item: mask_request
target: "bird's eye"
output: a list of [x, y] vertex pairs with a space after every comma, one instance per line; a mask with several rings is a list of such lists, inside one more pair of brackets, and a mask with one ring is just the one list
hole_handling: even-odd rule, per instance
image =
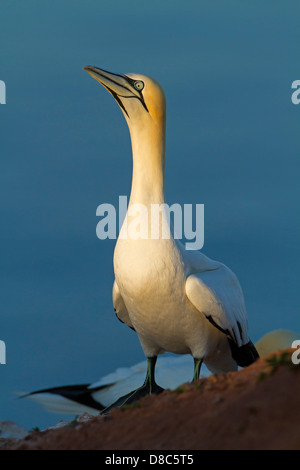
[[144, 86], [144, 82], [140, 81], [135, 81], [134, 84], [134, 88], [135, 86], [136, 90], [140, 91], [143, 90]]

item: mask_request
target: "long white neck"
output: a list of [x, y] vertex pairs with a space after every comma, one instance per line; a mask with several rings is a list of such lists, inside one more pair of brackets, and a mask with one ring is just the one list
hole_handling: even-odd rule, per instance
[[164, 178], [165, 156], [165, 122], [155, 122], [149, 117], [147, 122], [137, 123], [133, 126], [129, 126], [132, 144], [133, 164], [133, 168], [131, 194], [129, 204], [143, 204], [147, 206], [151, 204], [160, 204], [164, 202]]

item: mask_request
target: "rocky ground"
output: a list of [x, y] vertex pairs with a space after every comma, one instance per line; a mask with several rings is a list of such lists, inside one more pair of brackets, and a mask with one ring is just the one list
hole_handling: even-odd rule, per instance
[[78, 421], [73, 421], [64, 426], [40, 432], [33, 432], [23, 439], [16, 440], [0, 439], [0, 449], [25, 450], [48, 449], [52, 450], [61, 449], [150, 450], [243, 449], [300, 449], [300, 365], [294, 365], [291, 360], [292, 349], [277, 352], [238, 372], [224, 375], [213, 375], [194, 384], [185, 384], [173, 392], [167, 391], [158, 396], [147, 397], [136, 404], [121, 410], [112, 410], [109, 415], [94, 417], [84, 416]]

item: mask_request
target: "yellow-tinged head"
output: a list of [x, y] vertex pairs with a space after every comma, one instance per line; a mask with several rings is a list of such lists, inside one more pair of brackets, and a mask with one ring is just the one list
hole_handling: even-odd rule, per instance
[[144, 75], [136, 74], [116, 74], [91, 66], [87, 66], [83, 68], [111, 93], [121, 108], [130, 128], [133, 122], [136, 124], [150, 118], [158, 125], [165, 126], [166, 110], [166, 103], [164, 91], [157, 81]]
[[118, 75], [92, 66], [88, 66], [83, 68], [110, 92], [120, 106], [128, 125], [131, 137], [133, 162], [133, 171], [131, 199], [146, 203], [147, 197], [151, 195], [151, 201], [160, 202], [164, 200], [163, 193], [165, 158], [166, 102], [164, 91], [157, 81], [144, 75], [136, 74]]

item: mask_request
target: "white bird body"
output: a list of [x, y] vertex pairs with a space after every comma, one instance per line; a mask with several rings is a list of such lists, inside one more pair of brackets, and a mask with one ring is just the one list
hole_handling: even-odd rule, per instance
[[[86, 412], [92, 415], [98, 415], [100, 411], [113, 402], [119, 397], [129, 392], [134, 388], [139, 386], [145, 376], [146, 370], [146, 360], [130, 367], [121, 367], [103, 377], [90, 385], [65, 386], [42, 390], [26, 395], [43, 406], [48, 411], [65, 414], [78, 415]], [[192, 362], [189, 355], [174, 356], [170, 355], [162, 355], [158, 358], [156, 370], [156, 376], [159, 383], [166, 389], [174, 390], [181, 385], [190, 381], [192, 366]], [[279, 349], [283, 349], [291, 347], [294, 340], [300, 340], [300, 334], [286, 330], [276, 330], [268, 333], [258, 340], [255, 345], [261, 357], [266, 356]], [[201, 369], [201, 375], [206, 378], [211, 373], [205, 367]], [[90, 398], [95, 402], [91, 404]], [[74, 387], [77, 392], [74, 394]]]
[[[121, 396], [140, 386], [146, 374], [146, 360], [130, 367], [119, 368], [114, 372], [107, 375], [87, 388], [93, 393], [93, 398], [98, 401], [107, 406]], [[191, 357], [187, 355], [173, 357], [173, 356], [162, 355], [158, 359], [156, 369], [156, 379], [164, 389], [173, 390], [185, 383], [189, 382], [192, 372], [192, 364]], [[201, 373], [205, 376], [209, 376], [210, 372], [206, 369]], [[103, 387], [101, 390], [97, 391], [98, 387]]]
[[[180, 241], [173, 238], [164, 207], [165, 127], [166, 108], [164, 92], [156, 81], [143, 75], [129, 74], [121, 77], [121, 82], [124, 86], [124, 77], [144, 85], [142, 107], [139, 99], [129, 99], [128, 93], [116, 88], [112, 94], [118, 94], [118, 100], [129, 127], [132, 145], [133, 169], [131, 193], [127, 214], [115, 247], [114, 260], [115, 282], [113, 296], [116, 313], [119, 318], [136, 331], [146, 356], [153, 357], [165, 351], [181, 354], [189, 353], [195, 358], [202, 358], [213, 371], [223, 372], [237, 369], [237, 363], [232, 358], [231, 352], [223, 330], [232, 336], [238, 347], [245, 345], [249, 342], [246, 312], [242, 291], [235, 275], [223, 264], [210, 259], [200, 252], [188, 252]], [[87, 71], [111, 92], [111, 87], [116, 87], [117, 76], [92, 67], [86, 67]], [[137, 206], [143, 208], [142, 222], [146, 228], [146, 236], [134, 237], [130, 234], [129, 227], [135, 220]], [[156, 204], [162, 206], [161, 219], [153, 220], [150, 209]], [[168, 227], [169, 238], [164, 236], [163, 228]], [[156, 239], [151, 235], [157, 233]]]
[[[139, 387], [145, 376], [147, 367], [146, 361], [144, 361], [129, 367], [120, 367], [113, 372], [106, 375], [90, 385], [86, 385], [64, 386], [41, 390], [26, 395], [44, 407], [47, 411], [64, 414], [79, 415], [85, 412], [96, 416], [102, 410], [120, 397], [128, 393], [134, 388]], [[193, 367], [191, 357], [187, 355], [178, 356], [162, 355], [157, 360], [156, 375], [157, 379], [163, 388], [173, 390], [185, 383], [189, 382], [192, 372]], [[210, 373], [205, 367], [201, 374], [207, 377]]]
[[[219, 315], [225, 314], [223, 307], [220, 303], [222, 296], [221, 290], [225, 283], [236, 283], [237, 296], [236, 303], [240, 302], [243, 314], [243, 299], [239, 285], [230, 270], [220, 263], [211, 260], [199, 252], [187, 253], [178, 241], [172, 238], [165, 240], [141, 240], [119, 239], [115, 250], [114, 261], [117, 289], [123, 300], [123, 310], [119, 309], [115, 298], [115, 306], [117, 315], [124, 319], [126, 310], [130, 323], [137, 332], [144, 351], [147, 357], [156, 355], [165, 351], [181, 354], [189, 354], [198, 358], [205, 357], [209, 368], [209, 358], [221, 348], [226, 350], [227, 342], [223, 334], [206, 319], [205, 315], [210, 316], [219, 308]], [[230, 349], [228, 345], [227, 366], [224, 357], [221, 367], [212, 369], [216, 371], [236, 370], [237, 364], [231, 360]], [[216, 283], [214, 293], [209, 286], [215, 277], [224, 282]], [[250, 339], [245, 335], [244, 344]]]
[[[194, 372], [193, 381], [198, 379], [202, 361], [210, 371], [220, 373], [236, 370], [240, 366], [247, 366], [259, 358], [257, 349], [265, 354], [290, 341], [294, 333], [281, 331], [269, 334], [258, 343], [256, 348], [249, 339], [246, 309], [242, 290], [235, 274], [225, 265], [209, 258], [199, 251], [188, 251], [179, 240], [173, 238], [164, 203], [165, 131], [166, 108], [164, 92], [156, 81], [142, 75], [117, 75], [88, 65], [85, 69], [113, 95], [123, 112], [130, 130], [133, 160], [133, 171], [131, 193], [127, 213], [114, 252], [114, 263], [115, 279], [113, 287], [113, 305], [118, 318], [136, 331], [148, 361], [147, 366], [143, 362], [129, 368], [121, 368], [93, 384], [60, 387], [34, 392], [28, 395], [50, 408], [70, 413], [76, 409], [77, 413], [85, 411], [96, 414], [105, 407], [104, 413], [116, 406], [131, 403], [147, 394], [159, 393], [163, 390], [155, 381], [154, 373], [157, 356], [166, 351], [184, 356], [159, 358], [155, 376], [164, 388], [173, 389], [190, 379], [190, 363], [188, 354], [194, 357]], [[152, 218], [152, 205], [160, 205], [160, 218]], [[139, 223], [140, 229], [139, 237], [131, 231], [132, 225], [136, 228]], [[144, 383], [140, 388], [141, 376], [147, 375]], [[137, 210], [140, 217], [136, 220]]]
[[[143, 75], [119, 75], [89, 66], [84, 69], [113, 95], [125, 116], [131, 136], [133, 167], [131, 193], [127, 213], [117, 241], [114, 253], [114, 264], [115, 280], [113, 288], [113, 302], [117, 317], [137, 332], [142, 347], [148, 361], [145, 381], [142, 386], [120, 398], [107, 409], [137, 400], [146, 394], [159, 393], [164, 389], [155, 382], [155, 366], [158, 355], [164, 352], [193, 355], [194, 360], [194, 380], [198, 380], [202, 361], [212, 372], [225, 372], [237, 369], [238, 365], [247, 366], [259, 357], [248, 335], [247, 317], [242, 290], [236, 277], [225, 265], [210, 259], [200, 252], [188, 252], [181, 242], [173, 237], [169, 220], [165, 211], [164, 188], [166, 108], [165, 92], [156, 81]], [[153, 206], [162, 208], [160, 217], [153, 217]], [[140, 229], [133, 232], [131, 228], [139, 225]]]

